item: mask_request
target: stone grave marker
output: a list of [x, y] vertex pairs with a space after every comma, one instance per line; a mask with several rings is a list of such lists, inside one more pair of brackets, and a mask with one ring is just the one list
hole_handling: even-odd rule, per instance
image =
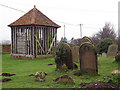
[[85, 36], [80, 40], [80, 45], [85, 42], [89, 42], [93, 44], [93, 42], [89, 37]]
[[97, 63], [97, 54], [95, 48], [93, 44], [89, 42], [84, 42], [84, 43], [80, 45], [79, 54], [80, 52], [80, 71], [83, 73], [93, 74], [97, 74], [98, 70]]
[[72, 52], [72, 58], [73, 62], [79, 63], [77, 62], [79, 62], [79, 46], [75, 46], [71, 48]]
[[68, 43], [72, 51], [72, 58], [73, 62], [77, 62], [75, 63], [79, 62], [79, 46], [75, 46], [74, 44], [70, 43]]
[[107, 57], [107, 54], [106, 53], [102, 53], [102, 56], [100, 57]]
[[113, 44], [109, 46], [108, 49], [107, 53], [107, 57], [113, 57], [117, 55], [118, 47], [118, 45], [114, 44]]
[[64, 63], [66, 65], [68, 69], [73, 69], [73, 65], [72, 56], [72, 51], [69, 45], [66, 43], [61, 42], [61, 44], [60, 42], [56, 48], [55, 53], [55, 58], [56, 68], [60, 69], [61, 70]]

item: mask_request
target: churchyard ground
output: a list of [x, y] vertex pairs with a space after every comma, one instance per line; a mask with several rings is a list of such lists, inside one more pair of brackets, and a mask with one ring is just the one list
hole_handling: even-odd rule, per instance
[[[39, 60], [39, 59], [32, 60], [24, 59], [20, 59], [10, 58], [10, 53], [6, 53], [2, 54], [2, 73], [0, 73], [0, 74], [5, 73], [15, 74], [17, 75], [7, 77], [3, 76], [2, 75], [2, 79], [5, 78], [11, 78], [12, 80], [7, 82], [3, 82], [2, 84], [2, 88], [80, 88], [82, 87], [77, 85], [83, 82], [88, 83], [89, 83], [93, 81], [102, 81], [107, 82], [111, 80], [112, 79], [115, 84], [118, 84], [118, 80], [113, 80], [113, 78], [108, 78], [113, 75], [111, 74], [112, 70], [118, 70], [118, 63], [116, 63], [114, 58], [108, 58], [98, 57], [98, 75], [94, 76], [90, 75], [86, 75], [78, 76], [72, 75], [76, 72], [79, 72], [80, 68], [80, 64], [78, 63], [77, 62], [78, 68], [78, 70], [70, 70], [66, 72], [56, 71], [56, 65], [54, 59], [55, 58], [47, 58]], [[75, 83], [76, 84], [68, 85], [59, 83], [52, 81], [54, 80], [58, 77], [65, 74], [66, 74], [72, 77]], [[45, 82], [41, 82], [37, 81], [34, 80], [34, 76], [27, 76], [30, 74], [34, 74], [39, 71], [42, 71], [47, 73], [46, 80]], [[114, 78], [118, 76], [115, 75], [114, 74]], [[52, 65], [47, 65], [49, 64], [54, 64]]]

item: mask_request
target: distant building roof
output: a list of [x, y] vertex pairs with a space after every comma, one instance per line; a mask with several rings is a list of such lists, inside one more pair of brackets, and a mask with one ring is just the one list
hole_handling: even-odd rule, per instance
[[29, 11], [18, 19], [12, 23], [7, 26], [14, 26], [27, 25], [40, 25], [47, 26], [58, 27], [56, 28], [61, 27], [55, 23], [46, 16], [40, 11], [36, 8], [35, 7]]

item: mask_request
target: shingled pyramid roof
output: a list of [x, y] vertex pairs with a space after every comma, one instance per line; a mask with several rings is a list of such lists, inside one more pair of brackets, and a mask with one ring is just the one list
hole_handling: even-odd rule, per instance
[[29, 11], [21, 17], [9, 25], [7, 26], [18, 26], [23, 25], [21, 26], [30, 25], [40, 25], [47, 26], [58, 27], [56, 28], [61, 27], [55, 23], [46, 16], [40, 11], [36, 8], [35, 7]]

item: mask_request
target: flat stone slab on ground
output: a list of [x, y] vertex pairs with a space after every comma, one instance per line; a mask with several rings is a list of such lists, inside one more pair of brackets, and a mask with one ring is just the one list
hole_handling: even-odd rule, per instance
[[34, 74], [30, 74], [27, 76], [36, 76]]
[[83, 75], [79, 72], [74, 73], [73, 75], [77, 76], [81, 76]]
[[52, 64], [47, 64], [50, 65], [54, 65]]
[[61, 83], [72, 84], [74, 84], [74, 80], [72, 79], [73, 78], [67, 75], [62, 75], [62, 76], [57, 78], [54, 80], [52, 81], [56, 82], [57, 81]]
[[4, 73], [2, 73], [1, 76], [12, 76], [17, 74]]
[[4, 82], [11, 81], [11, 79], [9, 78], [5, 78], [1, 80], [0, 81], [0, 82]]

